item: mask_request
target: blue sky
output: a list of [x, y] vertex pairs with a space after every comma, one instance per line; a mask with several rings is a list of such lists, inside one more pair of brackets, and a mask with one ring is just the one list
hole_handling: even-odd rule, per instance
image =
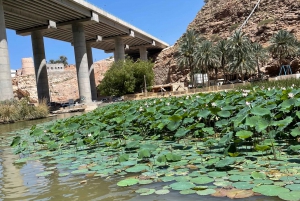
[[[86, 0], [89, 2], [117, 17], [150, 34], [168, 43], [169, 45], [173, 45], [186, 30], [187, 26], [195, 17], [198, 11], [201, 9], [204, 4], [203, 0], [153, 0], [149, 1], [141, 0]], [[30, 35], [25, 37], [16, 35], [15, 30], [7, 30], [7, 34], [8, 40], [11, 69], [19, 69], [21, 66], [21, 59], [27, 57], [33, 57], [32, 50], [31, 39]], [[70, 43], [68, 43], [56, 40], [46, 38], [44, 39], [46, 56], [47, 62], [51, 59], [58, 59], [60, 55], [65, 55], [68, 59], [69, 64], [75, 64], [74, 50]], [[93, 54], [94, 62], [111, 56], [111, 54], [106, 54], [101, 50], [93, 49]]]

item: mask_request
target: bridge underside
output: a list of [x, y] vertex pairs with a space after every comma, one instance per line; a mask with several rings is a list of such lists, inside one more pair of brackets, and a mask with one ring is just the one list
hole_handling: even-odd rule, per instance
[[160, 51], [169, 46], [166, 43], [137, 28], [94, 6], [83, 0], [0, 0], [0, 101], [12, 98], [13, 96], [11, 80], [6, 33], [5, 27], [16, 31], [17, 34], [22, 36], [31, 35], [36, 79], [39, 100], [46, 99], [50, 99], [46, 67], [46, 62], [43, 37], [46, 37], [71, 43], [74, 47], [79, 93], [82, 102], [89, 102], [96, 99], [96, 88], [94, 80], [93, 60], [91, 48], [101, 49], [108, 53], [113, 52], [116, 61], [125, 59], [126, 54], [135, 60], [139, 58], [143, 60], [150, 58], [155, 58]]

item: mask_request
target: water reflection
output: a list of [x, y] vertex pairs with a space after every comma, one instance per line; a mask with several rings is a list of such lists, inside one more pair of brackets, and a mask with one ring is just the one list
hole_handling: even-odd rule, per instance
[[[106, 179], [95, 177], [88, 178], [84, 176], [73, 175], [71, 174], [65, 177], [59, 177], [59, 174], [70, 170], [60, 168], [54, 169], [54, 173], [46, 177], [37, 177], [36, 174], [44, 171], [51, 167], [55, 166], [51, 164], [47, 164], [47, 161], [31, 161], [24, 164], [13, 164], [14, 161], [20, 157], [12, 153], [9, 147], [0, 145], [0, 201], [29, 201], [33, 200], [44, 201], [125, 201], [190, 201], [198, 200], [219, 201], [232, 200], [228, 198], [217, 198], [208, 196], [188, 195], [181, 195], [177, 192], [172, 192], [166, 195], [158, 195], [154, 194], [146, 196], [140, 196], [133, 192], [140, 188], [145, 187], [149, 188], [162, 189], [166, 184], [162, 183], [121, 188], [116, 185], [116, 182], [124, 178], [117, 177]], [[77, 114], [66, 114], [46, 119], [23, 122], [19, 122], [14, 124], [0, 125], [0, 137], [5, 138], [10, 134], [4, 134], [6, 133], [21, 129], [28, 128], [35, 124], [42, 123], [52, 120], [69, 117], [72, 115], [79, 115]], [[243, 199], [243, 201], [273, 201], [280, 200], [280, 198], [257, 196], [251, 198]], [[86, 183], [80, 183], [86, 179]]]

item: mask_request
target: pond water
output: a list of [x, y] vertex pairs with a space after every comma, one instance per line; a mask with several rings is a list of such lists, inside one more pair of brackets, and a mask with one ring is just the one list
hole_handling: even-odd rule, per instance
[[[54, 169], [55, 173], [45, 177], [37, 177], [36, 174], [44, 171], [51, 166], [44, 161], [27, 162], [26, 164], [13, 164], [14, 161], [20, 157], [13, 154], [11, 148], [3, 143], [10, 132], [31, 127], [33, 125], [57, 119], [70, 117], [72, 115], [78, 115], [81, 113], [73, 113], [69, 114], [64, 114], [50, 118], [23, 122], [19, 122], [12, 124], [0, 125], [0, 138], [2, 142], [0, 145], [0, 201], [28, 201], [32, 200], [47, 201], [51, 200], [56, 201], [100, 201], [141, 201], [179, 201], [183, 200], [188, 201], [198, 200], [219, 201], [232, 200], [228, 198], [219, 198], [208, 196], [200, 196], [196, 194], [192, 195], [182, 195], [175, 191], [165, 195], [155, 195], [141, 196], [133, 192], [142, 186], [135, 185], [137, 186], [122, 188], [117, 186], [116, 184], [121, 178], [116, 177], [106, 178], [71, 175], [64, 177], [59, 177], [60, 169]], [[273, 197], [255, 196], [251, 198], [242, 199], [248, 201], [276, 201], [281, 199]], [[143, 187], [160, 189], [168, 183], [155, 183], [157, 184], [143, 185]]]

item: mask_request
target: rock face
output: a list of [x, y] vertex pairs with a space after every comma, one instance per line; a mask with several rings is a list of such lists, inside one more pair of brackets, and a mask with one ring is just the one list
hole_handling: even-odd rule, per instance
[[[60, 103], [67, 102], [70, 98], [75, 100], [79, 98], [79, 97], [76, 68], [73, 64], [65, 67], [64, 72], [48, 72], [48, 76], [50, 93], [51, 101], [54, 102], [62, 102]], [[30, 102], [37, 102], [37, 93], [35, 76], [34, 73], [18, 75], [12, 79], [13, 85], [14, 94], [16, 98], [21, 98], [25, 96], [30, 96]], [[113, 60], [109, 59], [98, 61], [94, 63], [95, 77], [96, 84], [98, 85], [103, 78], [104, 73], [108, 70]]]
[[[208, 39], [215, 42], [222, 38], [228, 38], [242, 24], [251, 12], [257, 2], [256, 0], [209, 0], [198, 13], [193, 21], [189, 24], [187, 29], [193, 29], [204, 36]], [[300, 23], [300, 1], [296, 0], [262, 0], [258, 8], [254, 13], [246, 25], [242, 30], [254, 42], [258, 42], [265, 47], [269, 45], [268, 42], [272, 35], [282, 29], [289, 31], [295, 35], [300, 40], [300, 31], [298, 27]], [[188, 72], [183, 72], [178, 69], [174, 55], [176, 55], [177, 44], [175, 42], [175, 45], [168, 49], [161, 52], [158, 57], [154, 67], [156, 84], [166, 84], [170, 82], [175, 82], [184, 78]], [[274, 68], [275, 63], [269, 64], [269, 68]], [[278, 71], [269, 71], [275, 74], [278, 75]], [[299, 66], [294, 66], [293, 69], [299, 69]]]

